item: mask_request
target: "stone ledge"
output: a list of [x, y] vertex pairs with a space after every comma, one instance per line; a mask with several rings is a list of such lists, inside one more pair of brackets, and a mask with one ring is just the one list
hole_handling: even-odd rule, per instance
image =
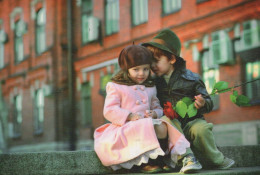
[[[259, 175], [260, 173], [260, 166], [256, 166], [258, 167], [244, 167], [234, 168], [227, 170], [202, 170], [195, 173], [193, 174], [198, 175]], [[172, 172], [168, 173], [156, 173], [156, 175], [184, 175], [181, 173], [175, 172]], [[126, 173], [129, 175], [146, 175], [143, 173]], [[116, 175], [115, 173], [114, 175]]]
[[[67, 175], [78, 174], [109, 174], [114, 173], [109, 169], [102, 165], [94, 151], [63, 151], [59, 152], [47, 152], [25, 153], [0, 154], [0, 174], [12, 174], [10, 175], [19, 174], [29, 174], [45, 175], [53, 174], [62, 175], [69, 174]], [[224, 147], [218, 148], [222, 151], [224, 155], [233, 159], [237, 162], [234, 167], [251, 167], [260, 166], [260, 145], [256, 145], [252, 146], [234, 146]]]

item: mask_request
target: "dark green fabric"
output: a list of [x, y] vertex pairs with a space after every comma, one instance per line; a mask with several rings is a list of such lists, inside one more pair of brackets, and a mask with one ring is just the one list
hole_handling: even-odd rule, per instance
[[[167, 29], [164, 29], [155, 36], [152, 41], [146, 43], [142, 43], [145, 45], [147, 44], [169, 52], [177, 56], [180, 56], [181, 48], [181, 43], [178, 37], [174, 32], [169, 29], [165, 28]], [[154, 39], [159, 39], [164, 41], [164, 44], [159, 43]]]
[[190, 141], [191, 145], [191, 149], [192, 149], [195, 156], [197, 158], [204, 168], [207, 168], [219, 166], [224, 160], [224, 156], [218, 149], [216, 145], [214, 136], [212, 131], [213, 127], [213, 124], [206, 121], [198, 118], [188, 123], [183, 129], [184, 134], [186, 138]]
[[179, 64], [181, 65], [185, 63], [185, 61], [181, 56], [180, 58], [181, 48], [181, 44], [180, 40], [176, 34], [172, 31], [170, 29], [166, 28], [167, 29], [164, 29], [155, 36], [150, 42], [142, 43], [143, 46], [152, 46], [158, 48], [162, 50], [170, 53], [176, 56], [176, 59], [180, 62]]

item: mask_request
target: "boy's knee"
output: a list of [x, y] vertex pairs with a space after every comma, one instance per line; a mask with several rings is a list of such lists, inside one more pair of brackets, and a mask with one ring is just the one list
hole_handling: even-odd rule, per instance
[[190, 134], [194, 136], [199, 136], [203, 137], [203, 136], [208, 134], [208, 133], [212, 131], [213, 127], [213, 124], [211, 123], [204, 122], [202, 123], [198, 123], [193, 125], [190, 129]]
[[154, 126], [157, 137], [157, 138], [162, 139], [163, 139], [167, 137], [167, 127], [165, 123], [161, 123], [160, 125], [156, 125]]

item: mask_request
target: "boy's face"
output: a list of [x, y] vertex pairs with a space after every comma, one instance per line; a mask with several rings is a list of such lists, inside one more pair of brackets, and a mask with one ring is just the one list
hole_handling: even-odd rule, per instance
[[144, 82], [148, 77], [150, 73], [150, 66], [149, 64], [145, 64], [143, 65], [142, 65], [130, 68], [129, 70], [128, 68], [129, 78], [130, 78], [135, 82], [138, 84], [140, 84]]
[[[169, 60], [167, 56], [163, 55], [159, 56], [159, 57], [154, 55], [154, 60], [152, 64], [152, 70], [157, 76], [168, 75], [174, 70], [173, 64], [174, 64], [176, 60], [177, 59], [173, 56], [171, 60]], [[147, 48], [153, 52], [154, 49], [152, 47], [148, 46]]]

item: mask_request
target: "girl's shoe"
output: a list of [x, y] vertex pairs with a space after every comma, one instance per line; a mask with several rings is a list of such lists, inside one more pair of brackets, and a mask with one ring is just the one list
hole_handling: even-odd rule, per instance
[[162, 170], [159, 166], [155, 165], [145, 165], [142, 169], [141, 167], [141, 172], [146, 173], [156, 173], [162, 171]]
[[163, 167], [162, 165], [162, 170], [166, 172], [172, 171], [171, 170], [171, 169], [168, 165], [164, 165]]

